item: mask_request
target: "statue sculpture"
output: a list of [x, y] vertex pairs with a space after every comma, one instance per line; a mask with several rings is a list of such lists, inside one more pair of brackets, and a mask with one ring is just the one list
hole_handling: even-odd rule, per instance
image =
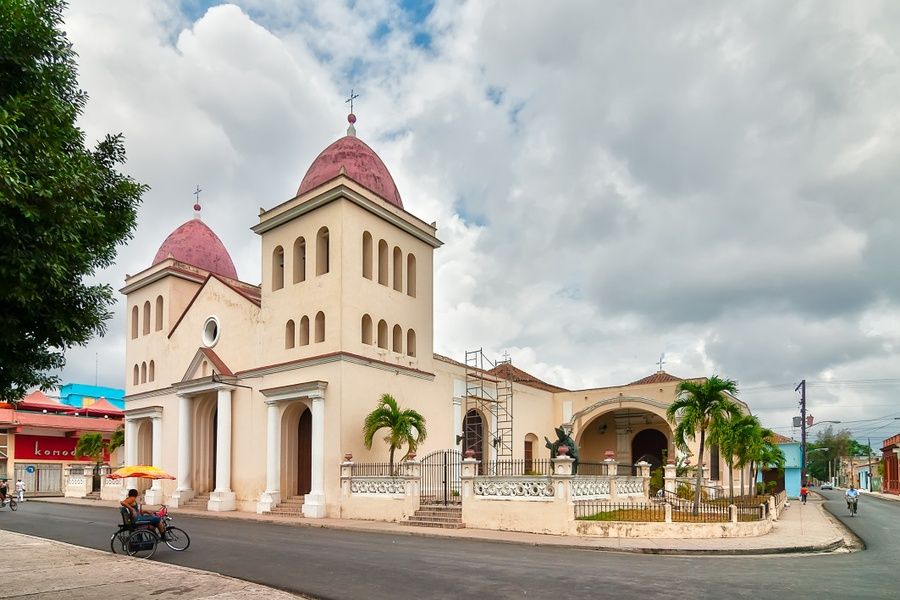
[[557, 458], [559, 454], [558, 450], [560, 446], [566, 446], [568, 449], [567, 455], [574, 459], [572, 466], [572, 473], [576, 475], [579, 462], [577, 446], [569, 434], [561, 427], [556, 427], [555, 431], [558, 439], [552, 443], [545, 435], [545, 446], [550, 449], [551, 458]]

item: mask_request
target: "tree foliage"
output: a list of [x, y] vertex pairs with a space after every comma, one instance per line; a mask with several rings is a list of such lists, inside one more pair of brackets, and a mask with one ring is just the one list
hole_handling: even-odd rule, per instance
[[62, 30], [64, 2], [60, 0], [3, 0], [0, 4], [0, 401], [18, 401], [32, 387], [50, 388], [59, 381], [53, 373], [65, 364], [64, 352], [69, 346], [86, 344], [93, 336], [104, 334], [114, 301], [111, 285], [87, 284], [83, 280], [113, 263], [117, 245], [130, 238], [136, 224], [136, 210], [145, 187], [115, 169], [126, 161], [121, 135], [108, 135], [91, 150], [85, 147], [85, 134], [75, 123], [86, 105], [87, 95], [78, 87], [75, 54]]
[[850, 456], [852, 439], [849, 430], [843, 429], [835, 432], [832, 426], [828, 425], [825, 429], [818, 432], [815, 441], [807, 444], [807, 458], [808, 466], [807, 471], [809, 476], [821, 481], [826, 481], [836, 474], [836, 470], [833, 466], [829, 474], [829, 464], [834, 465], [837, 458]]
[[693, 510], [694, 514], [698, 514], [701, 494], [702, 470], [705, 448], [710, 442], [705, 438], [711, 427], [717, 427], [721, 422], [740, 414], [738, 406], [726, 393], [737, 394], [737, 385], [735, 381], [713, 376], [703, 381], [682, 381], [677, 388], [679, 395], [667, 410], [667, 419], [675, 425], [673, 433], [675, 444], [683, 451], [688, 450], [688, 440], [699, 438], [699, 454], [697, 464], [695, 494]]
[[382, 429], [388, 429], [383, 441], [389, 445], [390, 451], [390, 468], [393, 473], [394, 455], [395, 451], [407, 444], [408, 448], [406, 456], [415, 452], [417, 446], [425, 440], [427, 435], [424, 416], [412, 409], [401, 410], [396, 400], [390, 394], [383, 394], [379, 399], [376, 409], [366, 416], [363, 427], [364, 443], [367, 449], [371, 449], [375, 435]]
[[124, 427], [119, 427], [113, 433], [109, 440], [104, 440], [102, 433], [86, 433], [79, 438], [75, 448], [75, 457], [78, 458], [86, 457], [91, 458], [94, 463], [98, 465], [103, 463], [104, 456], [107, 452], [111, 453], [124, 444]]

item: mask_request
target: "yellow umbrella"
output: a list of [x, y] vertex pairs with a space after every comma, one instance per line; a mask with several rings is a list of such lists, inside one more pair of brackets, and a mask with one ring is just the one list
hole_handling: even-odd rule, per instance
[[173, 480], [177, 478], [154, 466], [139, 465], [137, 466], [124, 466], [109, 475], [110, 479], [138, 478], [155, 480], [162, 479], [168, 479]]

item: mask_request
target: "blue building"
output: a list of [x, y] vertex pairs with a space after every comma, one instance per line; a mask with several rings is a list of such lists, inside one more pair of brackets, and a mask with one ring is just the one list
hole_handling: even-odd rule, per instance
[[760, 472], [757, 478], [757, 482], [764, 481], [777, 481], [775, 491], [786, 490], [788, 498], [799, 498], [801, 483], [801, 443], [792, 439], [775, 433], [775, 442], [783, 452], [785, 459], [783, 474], [779, 469], [768, 468]]
[[70, 383], [61, 387], [59, 391], [60, 402], [77, 408], [85, 408], [103, 398], [117, 408], [124, 409], [124, 390], [122, 389], [91, 385], [74, 383]]

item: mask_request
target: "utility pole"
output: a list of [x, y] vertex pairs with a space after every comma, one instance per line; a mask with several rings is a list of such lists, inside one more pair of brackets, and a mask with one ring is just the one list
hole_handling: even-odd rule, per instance
[[806, 408], [806, 382], [804, 378], [795, 389], [795, 392], [800, 390], [801, 394], [800, 406], [801, 418], [801, 485], [806, 485], [807, 479], [806, 451], [807, 435]]

